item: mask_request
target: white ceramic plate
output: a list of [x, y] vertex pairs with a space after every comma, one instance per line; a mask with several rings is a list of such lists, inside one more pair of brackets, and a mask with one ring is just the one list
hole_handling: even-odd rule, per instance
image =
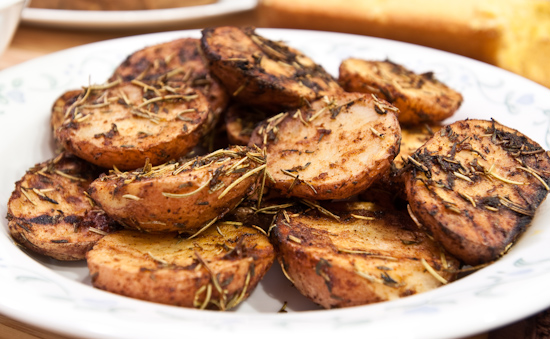
[[219, 0], [215, 3], [204, 5], [176, 8], [151, 10], [129, 11], [90, 11], [25, 8], [22, 13], [22, 22], [35, 25], [63, 28], [99, 28], [103, 29], [134, 28], [147, 28], [167, 26], [205, 19], [223, 15], [231, 14], [243, 11], [252, 10], [257, 5], [257, 0]]
[[[377, 338], [454, 338], [483, 332], [530, 315], [550, 306], [550, 208], [547, 200], [537, 213], [532, 226], [509, 253], [496, 263], [465, 278], [433, 291], [390, 302], [338, 310], [319, 310], [294, 290], [275, 265], [248, 300], [235, 311], [227, 313], [186, 309], [150, 303], [115, 295], [92, 288], [84, 263], [63, 263], [28, 254], [15, 245], [8, 235], [7, 222], [2, 217], [0, 234], [0, 312], [24, 322], [73, 336], [124, 338], [180, 337], [192, 335], [211, 334], [221, 338], [254, 336], [277, 337], [288, 335], [358, 335]], [[418, 72], [435, 71], [437, 77], [463, 94], [464, 104], [452, 120], [468, 118], [493, 118], [528, 135], [548, 149], [550, 118], [550, 91], [528, 80], [488, 65], [462, 57], [413, 45], [366, 37], [333, 33], [272, 29], [258, 32], [272, 39], [285, 41], [309, 55], [336, 76], [340, 61], [350, 56], [373, 59], [389, 58]], [[52, 54], [0, 72], [0, 153], [2, 177], [0, 181], [0, 214], [6, 216], [6, 203], [17, 181], [30, 166], [53, 157], [52, 137], [49, 126], [50, 107], [55, 99], [67, 90], [105, 81], [116, 66], [130, 53], [144, 46], [189, 36], [200, 37], [200, 31], [181, 31], [126, 38], [92, 44]], [[286, 300], [288, 313], [277, 313]]]

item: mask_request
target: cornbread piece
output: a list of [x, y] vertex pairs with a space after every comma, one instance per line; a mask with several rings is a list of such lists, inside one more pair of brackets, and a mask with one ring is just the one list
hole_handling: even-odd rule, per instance
[[68, 99], [65, 110], [65, 119], [61, 126], [54, 131], [55, 136], [67, 150], [84, 159], [97, 165], [108, 168], [131, 169], [142, 167], [147, 158], [154, 166], [178, 158], [188, 153], [213, 124], [214, 116], [206, 98], [198, 91], [185, 86], [175, 89], [166, 88], [161, 83], [153, 85], [142, 85], [131, 83], [122, 83], [118, 80], [112, 83], [87, 87], [75, 99]]
[[287, 46], [281, 42], [272, 41], [257, 34], [253, 28], [225, 27], [206, 28], [202, 32], [201, 46], [206, 57], [209, 61], [210, 69], [214, 75], [220, 79], [234, 99], [247, 105], [260, 106], [275, 111], [282, 109], [299, 107], [307, 101], [312, 101], [325, 95], [343, 91], [337, 83], [322, 67], [300, 52]]
[[467, 264], [474, 265], [489, 262], [496, 259], [507, 250], [529, 225], [537, 209], [548, 193], [550, 178], [550, 159], [546, 151], [538, 144], [516, 130], [503, 126], [495, 121], [467, 120], [457, 122], [443, 128], [408, 159], [409, 170], [404, 173], [406, 192], [412, 213], [446, 250]]
[[190, 239], [181, 238], [174, 234], [148, 234], [136, 231], [126, 230], [112, 234], [102, 239], [87, 255], [87, 261], [91, 276], [93, 286], [118, 294], [149, 301], [191, 308], [229, 310], [247, 298], [273, 263], [275, 256], [273, 248], [266, 236], [256, 229], [247, 227], [237, 227], [219, 222], [197, 237]]
[[428, 291], [453, 280], [459, 265], [457, 260], [443, 253], [438, 245], [417, 228], [406, 211], [382, 208], [372, 203], [357, 202], [353, 203], [327, 204], [306, 213], [291, 214], [279, 213], [271, 235], [278, 252], [278, 258], [287, 276], [301, 293], [325, 308], [334, 308], [354, 306], [390, 300]]
[[102, 177], [92, 183], [88, 192], [95, 202], [103, 208], [107, 214], [128, 227], [151, 232], [164, 232], [177, 231], [183, 233], [193, 233], [198, 231], [220, 219], [237, 205], [255, 189], [257, 179], [265, 166], [264, 156], [245, 147], [236, 146], [225, 150], [219, 150], [204, 156], [195, 158], [183, 163], [170, 163], [154, 167], [147, 163], [142, 169], [131, 172], [120, 172]]
[[90, 199], [84, 194], [90, 183], [100, 174], [97, 168], [68, 153], [62, 153], [54, 159], [36, 165], [32, 168], [16, 183], [16, 187], [9, 200], [7, 216], [10, 233], [17, 242], [32, 251], [41, 254], [60, 260], [72, 261], [85, 259], [85, 253], [100, 239], [106, 234], [117, 229], [118, 225], [102, 211], [93, 205]]
[[364, 190], [377, 179], [389, 170], [392, 161], [399, 151], [400, 128], [394, 112], [395, 108], [386, 102], [361, 93], [343, 93], [337, 96], [329, 97], [314, 102], [294, 112], [282, 113], [269, 119], [257, 127], [250, 141], [250, 145], [257, 145], [267, 151], [267, 170], [272, 180], [267, 180], [266, 184], [286, 195], [316, 200], [348, 198]]
[[128, 82], [132, 81], [137, 84], [154, 84], [160, 81], [167, 86], [174, 88], [180, 87], [184, 84], [198, 90], [204, 94], [208, 100], [215, 115], [219, 116], [228, 104], [228, 96], [217, 79], [211, 76], [206, 62], [200, 50], [200, 40], [191, 38], [183, 38], [147, 47], [133, 53], [127, 57], [125, 61], [118, 66], [109, 80], [114, 81], [120, 78], [124, 81]]
[[388, 61], [374, 61], [352, 58], [342, 61], [339, 70], [339, 83], [348, 92], [372, 93], [391, 103], [399, 109], [398, 118], [401, 124], [410, 125], [416, 125], [424, 123], [436, 123], [452, 116], [460, 106], [463, 100], [462, 95], [435, 79], [432, 73], [417, 74], [398, 64]]
[[421, 0], [406, 2], [399, 0], [326, 0], [321, 3], [315, 0], [260, 0], [258, 6], [259, 26], [343, 32], [367, 35], [408, 42], [440, 49], [480, 60], [514, 72], [546, 86], [550, 86], [550, 65], [547, 61], [547, 57], [550, 53], [550, 2], [546, 0], [488, 0], [484, 1], [470, 0], [454, 0], [442, 2], [437, 0]]

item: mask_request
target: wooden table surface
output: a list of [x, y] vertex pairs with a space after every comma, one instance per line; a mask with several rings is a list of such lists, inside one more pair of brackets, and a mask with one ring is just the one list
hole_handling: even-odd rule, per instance
[[[193, 29], [219, 25], [256, 25], [257, 21], [254, 11], [240, 13], [204, 20], [182, 23], [182, 25], [144, 30], [74, 30], [58, 29], [20, 25], [10, 46], [0, 58], [0, 70], [50, 53], [77, 46], [99, 41], [147, 33], [184, 29]], [[484, 333], [468, 338], [471, 339], [497, 339], [550, 338], [550, 317], [548, 312], [543, 312], [530, 318], [488, 333]], [[43, 338], [49, 339], [58, 338], [68, 338], [9, 318], [5, 315], [0, 314], [0, 339], [20, 339]]]

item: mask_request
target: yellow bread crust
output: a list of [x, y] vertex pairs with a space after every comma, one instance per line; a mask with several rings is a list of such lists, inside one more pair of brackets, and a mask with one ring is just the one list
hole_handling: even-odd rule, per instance
[[487, 1], [465, 0], [444, 1], [422, 0], [411, 2], [396, 0], [355, 0], [343, 1], [333, 0], [323, 1], [321, 6], [316, 0], [261, 0], [258, 7], [259, 24], [263, 27], [276, 27], [332, 31], [359, 34], [414, 43], [451, 52], [487, 62], [516, 73], [546, 86], [550, 88], [550, 69], [546, 57], [550, 52], [550, 2], [545, 0], [491, 0]]

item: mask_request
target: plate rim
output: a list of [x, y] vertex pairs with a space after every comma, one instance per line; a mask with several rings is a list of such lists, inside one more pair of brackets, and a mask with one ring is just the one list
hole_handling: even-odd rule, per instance
[[23, 9], [21, 16], [21, 23], [32, 25], [61, 28], [104, 29], [129, 29], [161, 27], [192, 22], [215, 17], [253, 10], [257, 4], [257, 0], [218, 0], [214, 3], [194, 6], [162, 9], [127, 11], [100, 11], [66, 10], [35, 8], [27, 7]]

